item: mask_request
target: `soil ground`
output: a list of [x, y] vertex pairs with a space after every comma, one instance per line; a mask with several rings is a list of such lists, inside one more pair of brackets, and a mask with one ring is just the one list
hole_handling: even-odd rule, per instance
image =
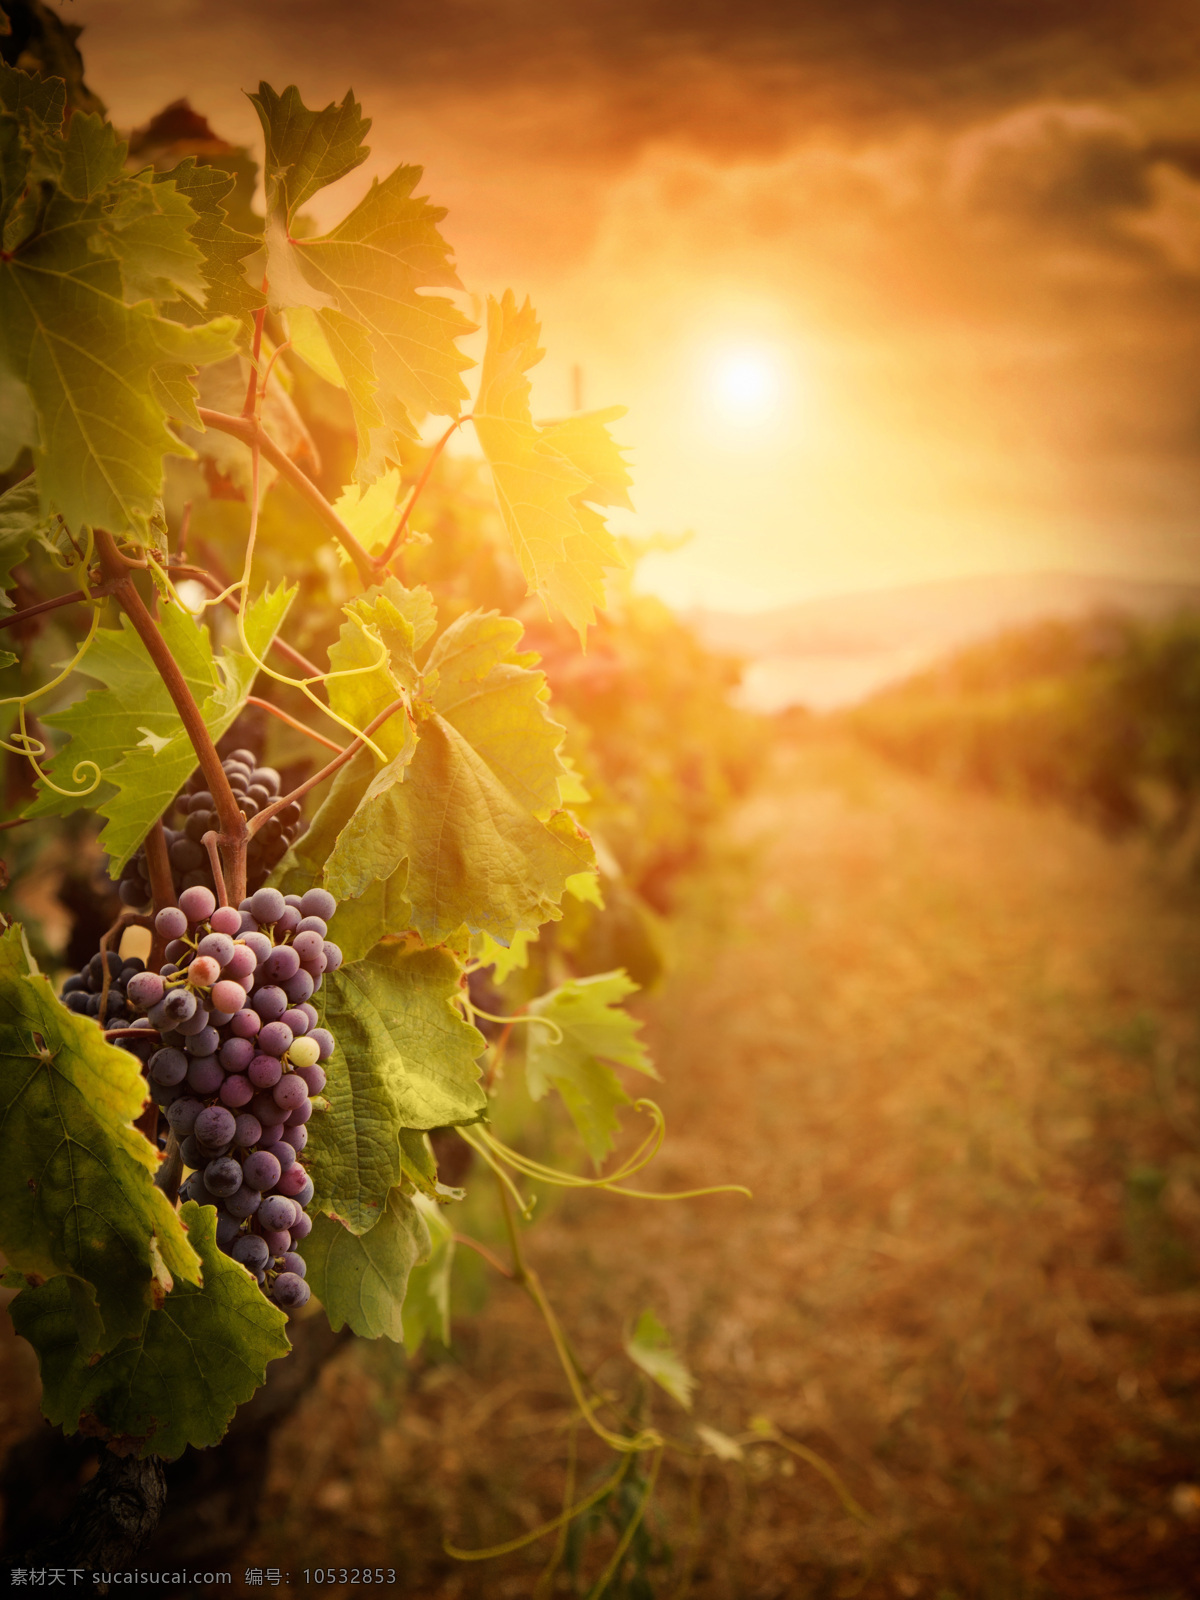
[[[653, 1401], [656, 1424], [695, 1446], [697, 1421], [743, 1440], [741, 1461], [668, 1456], [659, 1478], [639, 1571], [618, 1594], [749, 1600], [818, 1596], [944, 1600], [1181, 1600], [1200, 1591], [1200, 896], [1137, 845], [1112, 843], [1059, 815], [913, 783], [852, 748], [820, 742], [781, 752], [770, 780], [732, 822], [719, 866], [694, 888], [670, 981], [644, 1007], [670, 1134], [644, 1184], [667, 1190], [737, 1180], [755, 1192], [659, 1205], [591, 1193], [566, 1197], [525, 1235], [529, 1255], [595, 1381], [629, 1392], [621, 1339], [645, 1306], [660, 1316], [699, 1382], [691, 1418], [662, 1394]], [[235, 1592], [264, 1593], [241, 1569], [322, 1570], [321, 1591], [338, 1597], [379, 1591], [344, 1569], [389, 1567], [412, 1598], [532, 1596], [555, 1540], [479, 1565], [451, 1560], [442, 1539], [473, 1548], [512, 1538], [558, 1513], [575, 1439], [577, 1497], [613, 1465], [612, 1454], [573, 1423], [568, 1391], [539, 1315], [520, 1290], [496, 1276], [485, 1303], [474, 1257], [451, 1352], [406, 1362], [393, 1346], [345, 1346], [275, 1439], [259, 1534], [239, 1565]], [[576, 1585], [561, 1567], [553, 1593], [586, 1595], [615, 1544], [600, 1527], [580, 1555]], [[6, 1385], [3, 1438], [28, 1425], [33, 1393]], [[761, 1439], [764, 1419], [801, 1452]], [[478, 1202], [458, 1227], [480, 1233]]]

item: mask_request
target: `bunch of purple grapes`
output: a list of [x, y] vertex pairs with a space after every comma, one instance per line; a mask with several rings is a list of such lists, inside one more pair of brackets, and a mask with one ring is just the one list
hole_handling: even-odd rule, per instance
[[[206, 788], [202, 772], [197, 771], [164, 816], [166, 842], [176, 897], [190, 886], [216, 890], [207, 854], [201, 842], [206, 832], [220, 827], [212, 794]], [[279, 797], [280, 775], [274, 768], [260, 766], [253, 750], [239, 747], [223, 760], [222, 767], [247, 821]], [[302, 828], [300, 804], [292, 802], [271, 817], [250, 841], [247, 854], [247, 883], [254, 891], [276, 866]], [[151, 901], [149, 870], [143, 846], [126, 862], [117, 888], [123, 904], [139, 910]], [[182, 813], [183, 819], [178, 829], [170, 824], [173, 813]]]
[[154, 919], [158, 935], [169, 940], [159, 972], [141, 971], [127, 978], [125, 1005], [146, 1015], [131, 1025], [156, 1029], [160, 1042], [147, 1059], [151, 1091], [179, 1141], [183, 1163], [191, 1171], [180, 1193], [217, 1211], [217, 1245], [249, 1270], [272, 1300], [285, 1309], [298, 1309], [309, 1300], [304, 1261], [293, 1247], [312, 1230], [307, 1208], [315, 1189], [299, 1158], [306, 1146], [313, 1096], [321, 1092], [334, 1042], [309, 1000], [327, 973], [341, 966], [342, 951], [326, 938], [336, 902], [327, 891], [315, 887], [301, 897], [262, 887], [235, 908], [217, 905], [212, 891], [194, 884]]

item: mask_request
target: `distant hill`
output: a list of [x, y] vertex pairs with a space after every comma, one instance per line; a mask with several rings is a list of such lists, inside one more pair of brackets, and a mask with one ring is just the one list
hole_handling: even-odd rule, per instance
[[851, 593], [806, 601], [768, 612], [738, 614], [696, 610], [687, 619], [709, 647], [740, 656], [748, 663], [742, 695], [746, 703], [766, 712], [799, 703], [819, 711], [856, 703], [887, 683], [901, 679], [954, 650], [1010, 628], [1052, 617], [1074, 617], [1107, 608], [1146, 617], [1200, 609], [1200, 583], [1147, 582], [1099, 574], [1033, 573], [954, 579], [880, 591]]

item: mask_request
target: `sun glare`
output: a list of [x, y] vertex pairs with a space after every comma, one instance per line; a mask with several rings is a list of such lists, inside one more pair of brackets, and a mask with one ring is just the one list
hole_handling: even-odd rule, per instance
[[763, 350], [744, 349], [722, 353], [712, 363], [708, 385], [711, 398], [724, 421], [730, 424], [748, 426], [765, 422], [778, 412], [783, 384], [779, 362], [771, 353]]

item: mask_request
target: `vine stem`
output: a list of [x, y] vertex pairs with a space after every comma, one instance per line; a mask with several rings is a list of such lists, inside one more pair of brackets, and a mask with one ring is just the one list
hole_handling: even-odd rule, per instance
[[313, 482], [270, 437], [255, 418], [228, 414], [204, 408], [197, 408], [199, 417], [204, 426], [226, 433], [252, 448], [256, 446], [271, 465], [299, 491], [342, 545], [353, 561], [362, 582], [369, 587], [376, 582], [378, 576], [372, 558]]
[[356, 738], [329, 763], [291, 791], [257, 813], [248, 823], [248, 837], [252, 837], [278, 812], [289, 804], [300, 799], [310, 790], [335, 773], [346, 764], [364, 747], [367, 740], [382, 724], [398, 710], [406, 707], [406, 701], [402, 697], [393, 702], [374, 718], [361, 735]]
[[0, 629], [11, 627], [36, 616], [70, 604], [84, 603], [89, 599], [95, 600], [104, 598], [114, 591], [110, 582], [91, 589], [87, 595], [79, 592], [72, 592], [35, 603], [0, 618]]
[[97, 528], [94, 534], [102, 566], [109, 575], [115, 595], [144, 644], [173, 701], [196, 754], [221, 822], [221, 843], [235, 904], [246, 896], [247, 826], [222, 766], [222, 762], [188, 684], [141, 597], [111, 533]]
[[436, 463], [455, 431], [467, 421], [471, 419], [469, 415], [455, 420], [444, 432], [433, 447], [429, 457], [404, 509], [396, 529], [384, 550], [372, 560], [376, 569], [383, 569], [390, 563], [402, 541], [410, 518], [417, 501], [425, 487]]
[[339, 754], [343, 752], [343, 748], [334, 741], [319, 734], [268, 701], [260, 697], [251, 695], [247, 697], [246, 704], [255, 706], [267, 712], [310, 739]]

